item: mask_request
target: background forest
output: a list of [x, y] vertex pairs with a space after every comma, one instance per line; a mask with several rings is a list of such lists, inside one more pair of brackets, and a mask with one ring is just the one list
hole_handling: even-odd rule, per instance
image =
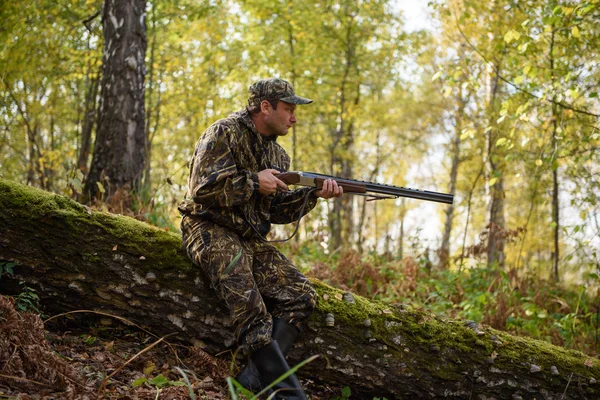
[[[600, 304], [600, 136], [598, 95], [600, 78], [600, 5], [598, 0], [578, 1], [558, 0], [432, 1], [427, 4], [431, 29], [409, 31], [398, 1], [382, 0], [283, 1], [279, 0], [147, 0], [35, 0], [0, 4], [0, 176], [78, 199], [109, 211], [128, 214], [169, 230], [178, 230], [176, 206], [186, 191], [189, 160], [198, 137], [213, 121], [245, 106], [248, 85], [259, 78], [277, 76], [291, 81], [299, 94], [316, 100], [312, 105], [298, 108], [299, 123], [280, 142], [292, 157], [294, 169], [455, 194], [452, 207], [405, 199], [366, 202], [357, 196], [324, 203], [302, 222], [299, 238], [285, 247], [285, 253], [310, 275], [372, 298], [403, 302], [597, 354]], [[132, 29], [137, 54], [126, 59], [125, 66], [139, 78], [124, 90], [141, 92], [135, 104], [136, 123], [121, 132], [110, 126], [110, 95], [124, 69], [109, 67], [115, 43], [127, 36], [119, 29], [131, 22], [123, 10], [130, 10], [139, 22]], [[137, 155], [134, 172], [105, 167], [112, 153]], [[113, 134], [126, 139], [113, 141], [112, 149], [100, 148], [97, 138]], [[274, 234], [286, 238], [292, 229], [282, 226]]]

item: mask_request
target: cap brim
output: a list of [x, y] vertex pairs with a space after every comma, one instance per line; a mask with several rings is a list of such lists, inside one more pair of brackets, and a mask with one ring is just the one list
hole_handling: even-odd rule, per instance
[[313, 102], [313, 100], [306, 98], [305, 98], [298, 96], [287, 96], [289, 97], [280, 98], [279, 100], [287, 103], [296, 104], [308, 104]]

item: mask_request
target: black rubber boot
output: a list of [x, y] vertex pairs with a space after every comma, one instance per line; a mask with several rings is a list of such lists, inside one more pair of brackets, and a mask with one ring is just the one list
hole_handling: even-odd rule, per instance
[[[279, 318], [273, 318], [272, 338], [278, 342], [280, 350], [285, 357], [287, 355], [299, 333], [298, 329]], [[260, 384], [259, 374], [251, 359], [248, 359], [248, 363], [245, 367], [235, 378], [243, 387], [254, 393], [258, 392], [263, 389]]]
[[234, 379], [241, 384], [245, 388], [255, 394], [262, 390], [259, 377], [259, 373], [254, 364], [250, 358], [248, 358], [248, 362], [244, 368]]
[[[266, 387], [285, 373], [289, 371], [289, 367], [281, 350], [276, 340], [273, 340], [267, 345], [256, 351], [251, 355], [251, 359], [257, 369], [261, 386]], [[280, 400], [308, 400], [295, 374], [291, 374], [271, 388], [275, 394], [275, 399]]]
[[299, 333], [299, 330], [295, 327], [287, 323], [283, 319], [277, 318], [273, 318], [272, 338], [277, 341], [283, 355], [286, 356], [289, 352]]

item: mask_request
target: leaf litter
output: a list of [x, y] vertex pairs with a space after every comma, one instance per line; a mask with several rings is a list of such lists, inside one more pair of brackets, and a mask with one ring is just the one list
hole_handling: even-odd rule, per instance
[[[111, 326], [85, 326], [82, 321], [44, 324], [39, 315], [34, 313], [15, 311], [13, 298], [0, 295], [0, 398], [24, 400], [35, 399], [60, 400], [115, 399], [130, 400], [180, 400], [192, 398], [190, 392], [198, 399], [224, 400], [229, 398], [226, 377], [236, 375], [238, 370], [231, 371], [231, 359], [214, 357], [197, 347], [169, 343], [165, 340], [157, 341], [155, 336], [123, 324]], [[330, 399], [340, 395], [342, 388], [302, 379], [302, 384], [312, 400]]]

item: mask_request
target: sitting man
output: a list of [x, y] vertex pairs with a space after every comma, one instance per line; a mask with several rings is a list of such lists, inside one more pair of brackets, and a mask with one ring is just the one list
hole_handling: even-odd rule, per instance
[[[290, 190], [275, 174], [289, 170], [290, 158], [277, 141], [277, 137], [285, 135], [296, 121], [295, 111], [297, 104], [307, 104], [313, 101], [295, 95], [293, 88], [286, 80], [271, 78], [256, 82], [249, 87], [248, 107], [216, 122], [207, 129], [197, 142], [191, 163], [188, 193], [178, 208], [183, 216], [181, 226], [184, 246], [189, 257], [206, 275], [220, 300], [224, 302], [231, 314], [238, 343], [249, 357], [247, 367], [235, 378], [247, 388], [254, 391], [265, 387], [290, 369], [284, 358], [315, 307], [315, 291], [308, 279], [284, 256], [264, 239], [273, 224], [286, 224], [296, 221], [316, 206], [317, 198], [341, 197], [344, 190], [333, 180], [326, 180], [320, 190], [305, 188]], [[295, 375], [291, 374], [273, 388], [278, 399], [307, 399]]]

